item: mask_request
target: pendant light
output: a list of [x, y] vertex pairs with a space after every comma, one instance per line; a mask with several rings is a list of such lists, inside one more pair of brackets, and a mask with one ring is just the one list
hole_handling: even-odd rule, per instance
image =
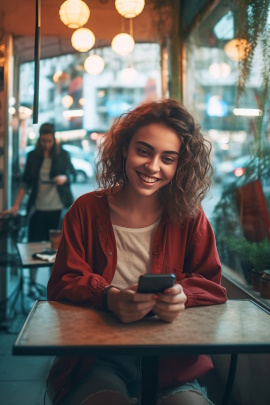
[[88, 51], [94, 46], [95, 42], [95, 36], [92, 31], [86, 28], [79, 28], [72, 34], [71, 41], [72, 45], [77, 51], [82, 52], [86, 52]]
[[248, 55], [250, 51], [251, 47], [251, 45], [247, 40], [242, 38], [243, 39], [234, 39], [225, 44], [224, 50], [228, 57], [234, 61], [241, 61], [245, 59]]
[[221, 78], [225, 79], [224, 78], [228, 77], [231, 71], [230, 66], [226, 63], [223, 62], [219, 63], [212, 63], [209, 67], [208, 69], [210, 74], [212, 77], [217, 79]]
[[86, 24], [89, 18], [90, 14], [90, 10], [86, 3], [81, 0], [66, 0], [61, 6], [59, 12], [60, 18], [62, 22], [70, 28], [75, 29], [79, 28]]
[[136, 79], [137, 73], [135, 69], [131, 66], [128, 67], [123, 69], [120, 74], [123, 81], [123, 82], [128, 83], [132, 83]]
[[135, 44], [134, 40], [132, 36], [126, 33], [122, 33], [117, 35], [113, 38], [111, 45], [114, 52], [120, 55], [128, 55], [134, 48]]
[[139, 15], [143, 10], [145, 4], [145, 0], [116, 0], [115, 3], [115, 7], [119, 14], [126, 18], [133, 18]]
[[100, 56], [96, 54], [93, 54], [86, 58], [86, 59], [84, 63], [84, 67], [87, 73], [91, 74], [92, 75], [97, 75], [101, 73], [104, 69], [104, 61]]

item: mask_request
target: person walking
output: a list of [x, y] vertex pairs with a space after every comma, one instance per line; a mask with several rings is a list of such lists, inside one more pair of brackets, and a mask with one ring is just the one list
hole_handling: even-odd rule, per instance
[[[49, 123], [44, 123], [40, 127], [38, 140], [35, 149], [28, 154], [24, 171], [22, 178], [22, 183], [15, 201], [11, 208], [2, 212], [2, 215], [17, 215], [21, 202], [26, 192], [29, 192], [29, 197], [27, 205], [27, 215], [29, 220], [28, 237], [28, 242], [42, 241], [49, 240], [49, 229], [59, 229], [62, 209], [70, 207], [74, 200], [71, 191], [70, 184], [75, 180], [76, 172], [71, 162], [69, 154], [56, 143], [54, 125]], [[36, 269], [30, 269], [30, 293], [35, 299], [38, 294], [35, 287], [36, 273]]]

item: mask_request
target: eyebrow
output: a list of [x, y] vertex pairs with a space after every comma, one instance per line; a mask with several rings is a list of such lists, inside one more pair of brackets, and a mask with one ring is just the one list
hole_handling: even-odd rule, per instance
[[[154, 147], [153, 147], [147, 143], [142, 141], [137, 141], [134, 143], [142, 145], [152, 150], [153, 151], [154, 151]], [[169, 154], [173, 154], [179, 156], [179, 153], [175, 151], [164, 151], [161, 153]]]

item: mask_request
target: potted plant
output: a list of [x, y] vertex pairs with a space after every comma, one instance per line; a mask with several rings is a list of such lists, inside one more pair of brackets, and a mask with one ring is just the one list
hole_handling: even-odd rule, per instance
[[269, 268], [265, 270], [261, 278], [260, 283], [260, 294], [262, 298], [270, 299], [270, 270]]
[[248, 255], [250, 248], [250, 242], [244, 237], [240, 235], [238, 236], [234, 235], [232, 236], [228, 236], [223, 239], [227, 247], [228, 253], [232, 258], [233, 256], [236, 263], [237, 258], [241, 267], [244, 277], [248, 284], [251, 284], [252, 280], [251, 271], [253, 266], [249, 259]]
[[256, 291], [260, 291], [260, 281], [264, 271], [270, 267], [270, 245], [269, 241], [266, 237], [263, 241], [256, 243], [250, 243], [250, 245], [248, 253], [248, 257], [253, 266], [252, 273], [252, 288]]

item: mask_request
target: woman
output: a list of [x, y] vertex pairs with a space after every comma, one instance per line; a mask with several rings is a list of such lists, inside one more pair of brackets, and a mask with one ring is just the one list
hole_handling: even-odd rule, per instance
[[[139, 321], [151, 311], [164, 322], [173, 322], [186, 307], [222, 303], [226, 301], [226, 290], [220, 285], [221, 268], [215, 244], [214, 234], [201, 206], [201, 202], [210, 184], [211, 179], [210, 150], [192, 116], [177, 101], [166, 100], [159, 102], [148, 102], [120, 117], [105, 136], [101, 147], [97, 178], [102, 190], [86, 194], [75, 202], [64, 219], [62, 238], [48, 287], [48, 300], [66, 300], [77, 303], [90, 304], [111, 312], [123, 323]], [[73, 404], [95, 405], [113, 403], [120, 405], [139, 404], [140, 390], [140, 362], [137, 356], [104, 356], [97, 358], [58, 358], [51, 369], [48, 379], [48, 389], [54, 404], [68, 405]], [[160, 404], [167, 405], [185, 404], [204, 405], [210, 402], [196, 379], [208, 372], [212, 367], [211, 360], [206, 356], [176, 357], [159, 359], [160, 393]], [[137, 281], [139, 276], [146, 273], [174, 273], [177, 281], [174, 287], [157, 294], [141, 294], [137, 292]]]
[[[27, 208], [27, 215], [30, 217], [28, 238], [29, 242], [49, 240], [49, 230], [59, 228], [61, 213], [64, 208], [69, 208], [73, 201], [70, 184], [75, 178], [75, 171], [70, 160], [69, 154], [56, 144], [54, 126], [48, 123], [44, 123], [40, 128], [40, 135], [35, 149], [28, 154], [23, 176], [23, 184], [11, 209], [4, 211], [1, 215], [16, 215], [19, 209], [22, 199], [26, 192], [30, 192]], [[30, 273], [30, 295], [36, 295], [35, 286], [36, 270], [32, 269]]]

